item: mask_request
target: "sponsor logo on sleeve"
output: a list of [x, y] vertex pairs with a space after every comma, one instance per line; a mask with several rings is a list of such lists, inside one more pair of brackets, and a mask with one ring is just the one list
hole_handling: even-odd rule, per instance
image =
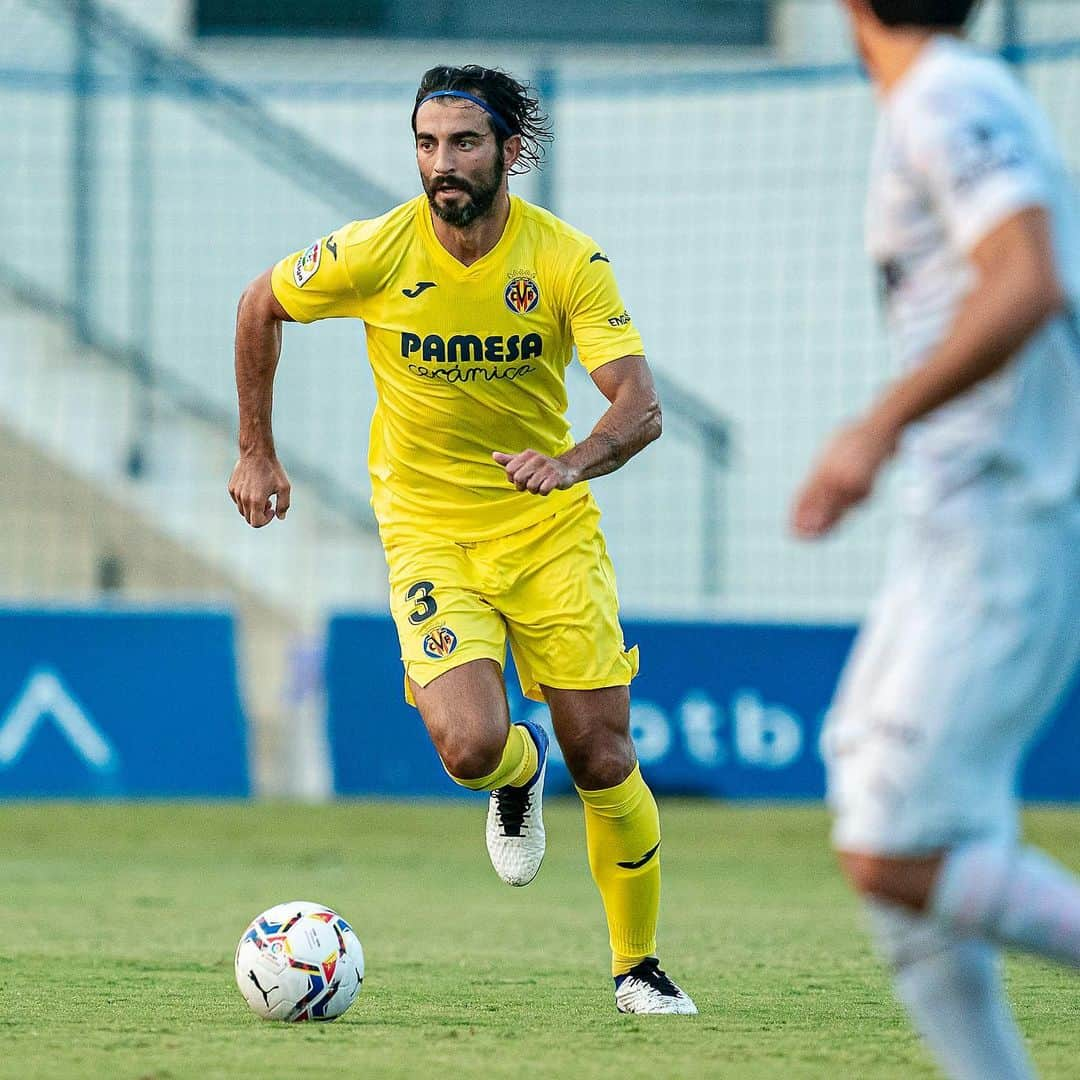
[[621, 315], [614, 317], [610, 317], [608, 320], [610, 326], [617, 328], [630, 325], [632, 321], [632, 319], [628, 311], [624, 311]]
[[958, 194], [962, 194], [974, 187], [987, 176], [1000, 171], [1015, 168], [1023, 164], [1024, 154], [1018, 132], [992, 123], [987, 120], [975, 120], [957, 131], [952, 139], [953, 173], [953, 185]]
[[323, 244], [318, 240], [302, 253], [297, 259], [293, 273], [295, 283], [297, 287], [303, 287], [318, 271], [320, 264]]
[[590, 263], [601, 262], [610, 263], [610, 259], [602, 252], [595, 252], [590, 258]]
[[899, 259], [893, 258], [881, 261], [878, 265], [878, 270], [880, 293], [884, 299], [888, 299], [900, 288], [904, 281], [905, 275], [904, 265]]

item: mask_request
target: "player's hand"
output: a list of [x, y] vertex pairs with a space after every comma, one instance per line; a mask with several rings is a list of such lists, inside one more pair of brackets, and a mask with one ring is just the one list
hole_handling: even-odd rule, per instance
[[252, 527], [259, 528], [268, 524], [276, 518], [284, 519], [289, 508], [291, 487], [285, 471], [274, 455], [260, 454], [245, 454], [237, 461], [228, 485], [228, 491], [239, 512]]
[[495, 461], [504, 467], [508, 480], [519, 490], [547, 497], [551, 491], [569, 489], [578, 479], [577, 471], [556, 458], [552, 458], [535, 451], [528, 449], [513, 455], [495, 451], [492, 455]]
[[871, 423], [861, 422], [849, 426], [836, 433], [826, 447], [793, 504], [791, 515], [791, 529], [797, 536], [810, 539], [822, 536], [834, 527], [846, 513], [869, 496], [879, 471], [895, 449], [895, 436], [877, 429]]

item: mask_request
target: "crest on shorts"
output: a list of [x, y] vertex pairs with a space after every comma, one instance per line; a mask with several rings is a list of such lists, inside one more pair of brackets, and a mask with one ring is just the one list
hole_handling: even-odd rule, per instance
[[311, 279], [319, 268], [323, 246], [321, 241], [316, 241], [298, 257], [294, 267], [294, 280], [297, 287], [303, 287], [307, 281]]
[[535, 310], [538, 305], [540, 297], [539, 287], [533, 278], [526, 276], [519, 276], [509, 280], [504, 293], [504, 299], [509, 310], [518, 314], [525, 315]]
[[456, 649], [458, 642], [456, 634], [447, 626], [439, 626], [427, 633], [423, 641], [423, 646], [425, 654], [433, 659], [443, 659], [447, 657]]

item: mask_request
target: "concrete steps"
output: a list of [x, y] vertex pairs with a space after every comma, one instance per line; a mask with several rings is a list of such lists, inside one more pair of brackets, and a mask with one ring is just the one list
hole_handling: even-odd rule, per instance
[[[386, 571], [376, 535], [321, 504], [316, 492], [296, 484], [290, 518], [257, 531], [247, 527], [227, 497], [226, 483], [236, 457], [232, 436], [177, 410], [168, 400], [145, 396], [132, 373], [73, 343], [65, 325], [0, 294], [0, 598], [17, 602], [114, 600], [160, 604], [219, 603], [238, 615], [242, 684], [252, 725], [253, 771], [258, 791], [275, 796], [322, 798], [330, 791], [320, 684], [311, 677], [311, 656], [318, 653], [327, 610], [344, 606], [385, 607]], [[148, 437], [142, 445], [145, 470], [131, 477], [128, 464], [142, 409], [153, 413]]]

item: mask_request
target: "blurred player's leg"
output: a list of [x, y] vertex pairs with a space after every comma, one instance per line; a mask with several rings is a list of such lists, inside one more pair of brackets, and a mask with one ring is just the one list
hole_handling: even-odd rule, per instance
[[1010, 1012], [1000, 978], [999, 959], [994, 948], [981, 939], [959, 936], [935, 920], [900, 907], [872, 900], [867, 903], [872, 932], [880, 952], [893, 970], [895, 989], [918, 1030], [950, 1076], [964, 1080], [1028, 1080], [1033, 1074], [1020, 1034]]
[[870, 903], [877, 942], [892, 966], [898, 995], [950, 1077], [1014, 1080], [1032, 1075], [996, 969], [996, 947], [1007, 945], [1080, 966], [1080, 881], [1044, 855], [1017, 842], [1016, 763], [1062, 691], [1080, 650], [1074, 628], [1080, 593], [1075, 567], [1080, 525], [1070, 512], [1022, 522], [1000, 512], [993, 531], [939, 527], [912, 537], [854, 653], [825, 736], [832, 804], [837, 816], [834, 836], [847, 876]]
[[962, 934], [983, 936], [987, 939], [1075, 966], [1080, 966], [1080, 881], [1040, 851], [1027, 846], [978, 841], [954, 849], [945, 856], [929, 902], [933, 916]]
[[[1041, 852], [1015, 843], [993, 840], [961, 844], [935, 860], [937, 880], [924, 890], [912, 885], [923, 878], [926, 860], [862, 859], [864, 886], [872, 875], [878, 895], [894, 894], [895, 904], [872, 898], [867, 901], [875, 940], [893, 970], [896, 992], [949, 1076], [967, 1080], [1024, 1080], [1034, 1075], [1008, 1005], [998, 968], [996, 944], [1007, 945], [1080, 967], [1080, 881]], [[926, 911], [899, 906], [901, 900]]]

